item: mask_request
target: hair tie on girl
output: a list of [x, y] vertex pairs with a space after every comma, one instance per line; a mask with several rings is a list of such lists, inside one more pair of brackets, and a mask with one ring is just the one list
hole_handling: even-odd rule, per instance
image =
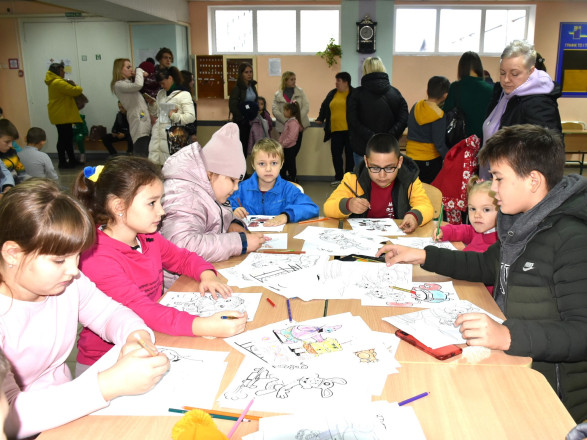
[[92, 181], [96, 183], [104, 167], [103, 165], [99, 165], [95, 167], [91, 167], [89, 166], [84, 168], [84, 175], [87, 179]]
[[479, 184], [484, 183], [485, 180], [480, 178], [475, 182], [475, 184]]

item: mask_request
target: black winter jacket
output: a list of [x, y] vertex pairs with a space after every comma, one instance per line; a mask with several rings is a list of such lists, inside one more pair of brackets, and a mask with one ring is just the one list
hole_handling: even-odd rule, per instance
[[[587, 202], [587, 180], [583, 177], [568, 176], [576, 181], [579, 189], [563, 203], [544, 218], [529, 238], [522, 252], [509, 268], [504, 307], [505, 323], [511, 333], [511, 345], [506, 354], [531, 357], [533, 361], [532, 367], [544, 375], [576, 421], [580, 422], [587, 419]], [[452, 251], [433, 247], [426, 247], [426, 262], [421, 266], [425, 269], [458, 279], [494, 284], [498, 292], [501, 245], [499, 240], [484, 253]], [[503, 230], [506, 235], [515, 233]]]
[[[232, 121], [236, 123], [240, 121], [244, 118], [240, 109], [240, 105], [245, 102], [247, 88], [243, 82], [239, 80], [235, 86], [232, 90], [229, 97], [229, 110], [232, 114]], [[258, 96], [256, 86], [257, 82], [255, 80], [251, 80], [250, 84], [255, 94], [255, 102]]]
[[364, 155], [367, 142], [374, 134], [383, 133], [390, 133], [399, 140], [407, 126], [408, 116], [408, 108], [405, 100], [397, 89], [391, 86], [387, 73], [377, 72], [365, 75], [361, 80], [361, 86], [355, 89], [349, 99], [347, 118], [349, 125], [350, 140], [353, 151], [357, 154]]
[[[318, 117], [315, 119], [318, 121], [323, 122], [324, 133], [324, 142], [327, 142], [331, 137], [331, 117], [330, 104], [336, 93], [337, 89], [335, 88], [328, 93], [325, 99], [322, 103], [320, 109]], [[346, 104], [347, 112], [347, 122], [348, 120], [348, 112], [350, 97], [353, 92], [354, 88], [351, 86], [349, 86], [349, 93], [347, 96]]]
[[[555, 83], [554, 88], [549, 94], [538, 94], [512, 97], [508, 103], [505, 111], [501, 119], [499, 128], [521, 124], [532, 124], [551, 128], [562, 132], [560, 113], [558, 109], [557, 99], [561, 96], [561, 89], [559, 85]], [[497, 104], [502, 94], [502, 88], [500, 83], [496, 82], [494, 86], [492, 98], [489, 106], [487, 115], [489, 116]]]

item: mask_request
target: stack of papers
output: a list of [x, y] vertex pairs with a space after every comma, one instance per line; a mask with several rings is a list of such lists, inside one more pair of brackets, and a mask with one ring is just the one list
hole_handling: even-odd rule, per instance
[[374, 256], [387, 240], [381, 236], [377, 235], [363, 233], [353, 230], [348, 230], [309, 226], [294, 238], [301, 239], [305, 240], [302, 250], [308, 254], [316, 254], [340, 256], [345, 256], [351, 254], [359, 254], [369, 256]]

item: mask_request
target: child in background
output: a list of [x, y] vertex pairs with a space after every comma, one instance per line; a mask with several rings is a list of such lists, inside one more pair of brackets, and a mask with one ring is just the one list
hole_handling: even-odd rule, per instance
[[[138, 337], [153, 349], [154, 334], [135, 313], [103, 294], [78, 268], [79, 253], [93, 245], [95, 229], [85, 209], [69, 195], [61, 193], [53, 181], [33, 179], [23, 183], [8, 192], [0, 201], [0, 277], [0, 345], [12, 367], [2, 387], [11, 408], [4, 430], [9, 438], [24, 438], [64, 424], [107, 406], [111, 400], [123, 395], [136, 395], [149, 391], [169, 369], [169, 361], [164, 354], [153, 356], [139, 345]], [[78, 321], [110, 341], [123, 346], [120, 357], [112, 367], [101, 372], [90, 372], [72, 381], [71, 373], [66, 362], [76, 340]]]
[[[88, 167], [79, 175], [74, 184], [73, 193], [89, 210], [97, 227], [97, 236], [95, 245], [81, 255], [80, 268], [104, 293], [135, 311], [155, 331], [173, 335], [190, 336], [194, 335], [227, 337], [242, 332], [246, 322], [246, 316], [239, 312], [222, 312], [240, 319], [228, 320], [220, 319], [220, 314], [202, 318], [161, 305], [157, 302], [162, 295], [163, 279], [162, 269], [178, 274], [184, 274], [200, 281], [200, 294], [210, 292], [216, 298], [217, 294], [230, 297], [231, 289], [219, 280], [213, 266], [194, 253], [178, 248], [160, 235], [157, 230], [164, 213], [160, 203], [163, 192], [162, 177], [157, 165], [145, 158], [120, 156], [107, 162], [105, 166]], [[110, 344], [88, 328], [83, 328], [78, 344], [78, 362], [82, 370], [92, 364], [111, 348]]]
[[[469, 181], [467, 187], [468, 211], [469, 221], [473, 224], [450, 225], [442, 226], [439, 233], [437, 235], [437, 229], [434, 230], [433, 237], [436, 241], [462, 241], [466, 246], [463, 251], [484, 252], [493, 244], [497, 241], [497, 234], [496, 229], [498, 206], [495, 198], [495, 194], [491, 189], [492, 181], [484, 181], [477, 176], [473, 176]], [[490, 293], [493, 293], [493, 286], [487, 286]]]
[[273, 219], [265, 223], [266, 227], [280, 225], [290, 222], [297, 222], [318, 216], [319, 212], [318, 206], [312, 201], [310, 197], [304, 194], [294, 185], [282, 179], [279, 174], [283, 165], [284, 157], [283, 149], [277, 141], [266, 138], [257, 142], [251, 152], [253, 166], [255, 171], [251, 177], [240, 184], [238, 189], [228, 198], [236, 217], [242, 219], [249, 215], [276, 215]]
[[355, 168], [355, 172], [345, 174], [343, 180], [330, 196], [324, 204], [324, 212], [326, 216], [334, 218], [362, 217], [371, 218], [386, 218], [403, 219], [400, 228], [407, 233], [411, 233], [420, 225], [424, 225], [432, 219], [433, 213], [433, 207], [418, 177], [418, 168], [412, 159], [401, 154], [397, 139], [392, 135], [384, 133], [374, 135], [367, 143], [364, 160]]
[[85, 140], [89, 133], [88, 127], [85, 119], [85, 115], [80, 113], [80, 115], [82, 122], [77, 123], [73, 124], [73, 139], [77, 146], [80, 153], [79, 160], [79, 165], [84, 165], [86, 157], [85, 154]]
[[259, 140], [271, 137], [272, 121], [270, 114], [266, 109], [266, 100], [262, 97], [258, 97], [257, 102], [259, 106], [259, 111], [257, 117], [250, 121], [251, 128], [248, 143], [248, 154], [251, 154], [253, 147]]
[[112, 127], [111, 132], [104, 135], [101, 140], [111, 156], [113, 156], [118, 154], [113, 145], [114, 142], [123, 141], [127, 142], [127, 149], [126, 153], [130, 155], [133, 153], [133, 142], [130, 133], [130, 129], [127, 117], [127, 111], [122, 105], [120, 101], [118, 101], [118, 108], [119, 110], [116, 115], [115, 121]]
[[279, 138], [279, 143], [284, 147], [284, 165], [281, 170], [280, 174], [283, 179], [286, 179], [297, 183], [297, 176], [296, 157], [301, 146], [297, 144], [300, 134], [303, 130], [300, 113], [300, 108], [297, 102], [293, 101], [284, 105], [283, 113], [286, 120], [283, 131]]
[[448, 151], [445, 141], [446, 131], [446, 122], [443, 110], [440, 107], [447, 98], [450, 82], [447, 78], [440, 76], [433, 76], [427, 83], [427, 99], [419, 101], [412, 107], [408, 119], [408, 131], [406, 149], [406, 154], [415, 161], [420, 170], [419, 178], [422, 182], [430, 184], [441, 170], [444, 157]]
[[0, 158], [8, 170], [12, 175], [14, 180], [17, 184], [26, 180], [31, 177], [26, 172], [25, 168], [18, 156], [16, 151], [12, 146], [13, 140], [18, 139], [19, 135], [15, 126], [8, 119], [0, 119]]
[[[22, 151], [21, 150], [21, 148], [16, 141], [17, 140], [13, 140], [12, 143], [12, 147], [18, 152]], [[0, 106], [0, 120], [5, 118], [3, 111], [3, 110]]]
[[42, 128], [36, 127], [31, 127], [27, 133], [26, 138], [26, 145], [18, 154], [19, 157], [26, 169], [28, 174], [33, 177], [47, 178], [55, 180], [58, 180], [58, 176], [51, 160], [47, 154], [41, 151], [46, 143], [46, 133]]
[[[243, 222], [235, 217], [231, 208], [226, 203], [230, 195], [236, 190], [245, 173], [246, 165], [237, 124], [228, 123], [215, 133], [203, 149], [197, 142], [183, 148], [167, 160], [163, 168], [163, 173], [165, 177], [163, 205], [166, 214], [161, 231], [166, 238], [177, 245], [197, 253], [207, 260], [214, 262], [226, 260], [232, 256], [240, 255], [259, 249], [267, 239], [263, 234], [247, 232]], [[165, 273], [166, 288], [178, 277], [170, 273]]]

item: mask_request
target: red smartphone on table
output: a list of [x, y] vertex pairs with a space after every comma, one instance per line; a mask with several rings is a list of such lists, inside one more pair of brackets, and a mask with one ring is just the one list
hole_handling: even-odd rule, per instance
[[396, 336], [412, 345], [437, 359], [441, 360], [445, 360], [453, 357], [458, 355], [462, 353], [462, 349], [455, 345], [449, 345], [445, 346], [435, 349], [430, 348], [415, 338], [411, 335], [403, 331], [398, 329], [395, 333]]

